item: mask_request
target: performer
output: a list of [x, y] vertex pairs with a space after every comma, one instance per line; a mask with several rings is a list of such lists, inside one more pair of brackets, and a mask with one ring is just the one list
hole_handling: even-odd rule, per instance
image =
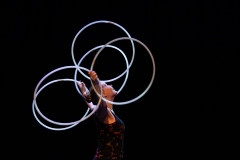
[[[124, 134], [125, 126], [123, 122], [121, 120], [113, 111], [113, 105], [101, 100], [101, 102], [98, 109], [97, 110], [94, 114], [94, 118], [96, 123], [96, 127], [98, 134], [98, 146], [96, 150], [96, 153], [93, 159], [94, 160], [122, 160], [123, 158], [124, 151], [123, 150]], [[93, 110], [96, 106], [99, 100], [98, 96], [95, 92], [92, 87], [88, 90], [85, 85], [81, 80], [78, 85], [81, 91], [85, 98], [87, 104], [90, 109]], [[104, 82], [100, 81], [100, 85], [102, 88], [102, 94], [104, 98], [110, 101], [114, 101], [115, 96], [117, 95], [117, 91], [111, 86], [113, 85], [108, 85]], [[95, 71], [90, 71], [89, 74], [92, 81], [96, 90], [99, 94], [101, 93], [98, 82], [98, 77]]]

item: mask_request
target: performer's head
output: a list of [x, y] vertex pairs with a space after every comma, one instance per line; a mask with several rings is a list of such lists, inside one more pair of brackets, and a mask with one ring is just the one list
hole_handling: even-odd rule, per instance
[[[113, 85], [107, 85], [105, 82], [101, 81], [102, 90], [102, 94], [104, 98], [110, 101], [114, 101], [115, 96], [117, 95], [117, 91], [111, 86]], [[99, 101], [99, 97], [98, 96], [95, 92], [93, 88], [91, 86], [90, 90], [91, 98], [93, 104], [97, 105], [98, 101]], [[99, 90], [96, 88], [95, 88], [99, 94], [100, 94], [100, 90]]]

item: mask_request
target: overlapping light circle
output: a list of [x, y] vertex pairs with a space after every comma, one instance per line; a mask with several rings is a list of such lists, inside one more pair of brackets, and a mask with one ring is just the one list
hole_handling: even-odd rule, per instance
[[[151, 52], [145, 44], [138, 40], [131, 37], [129, 34], [123, 27], [116, 23], [109, 21], [97, 21], [90, 23], [82, 28], [76, 35], [73, 40], [71, 50], [72, 59], [74, 64], [74, 66], [66, 66], [58, 68], [50, 72], [41, 79], [37, 85], [34, 92], [34, 96], [32, 106], [33, 115], [39, 124], [48, 129], [56, 131], [60, 131], [69, 129], [73, 127], [90, 117], [98, 108], [102, 100], [109, 103], [117, 105], [123, 105], [128, 104], [134, 102], [142, 97], [150, 88], [153, 82], [155, 75], [155, 64], [153, 56]], [[143, 93], [142, 93], [137, 97], [131, 100], [123, 102], [115, 102], [109, 101], [102, 97], [102, 87], [100, 87], [100, 94], [97, 92], [89, 76], [85, 75], [81, 70], [87, 71], [88, 72], [93, 69], [93, 67], [97, 58], [100, 53], [104, 48], [109, 47], [118, 50], [123, 56], [126, 62], [127, 69], [126, 67], [126, 69], [123, 73], [116, 77], [112, 79], [108, 80], [101, 80], [101, 81], [110, 82], [118, 79], [124, 75], [126, 72], [126, 76], [124, 81], [122, 85], [118, 91], [118, 95], [121, 90], [122, 90], [126, 83], [131, 65], [132, 65], [135, 55], [135, 49], [133, 41], [137, 42], [143, 46], [148, 52], [151, 58], [153, 66], [153, 71], [151, 80], [148, 86]], [[92, 86], [94, 90], [97, 94], [100, 97], [96, 108], [89, 114], [88, 115], [89, 109], [89, 107], [86, 112], [81, 119], [73, 122], [70, 122], [66, 123], [53, 121], [42, 114], [37, 105], [36, 99], [40, 92], [46, 87], [51, 84], [58, 82], [70, 81], [75, 83], [75, 86], [79, 94], [83, 97], [83, 96], [79, 90], [78, 85], [77, 87], [78, 82], [76, 79], [77, 75], [77, 71], [78, 71], [85, 77], [90, 80]], [[88, 51], [80, 60], [77, 64], [74, 58], [74, 48], [75, 42], [80, 33], [85, 29], [90, 26], [94, 24], [98, 24], [99, 23], [105, 23], [112, 24], [118, 27], [124, 31], [127, 35], [129, 37], [125, 37], [117, 38], [107, 43], [108, 44], [98, 46]], [[75, 69], [74, 79], [59, 79], [49, 82], [43, 86], [39, 89], [40, 84], [49, 76], [54, 73], [65, 69]], [[126, 56], [123, 51], [116, 47], [111, 45], [110, 44], [121, 40], [130, 40], [132, 45], [133, 52], [132, 54], [132, 58], [130, 64], [128, 64], [128, 61]], [[83, 59], [89, 54], [93, 51], [99, 49], [100, 47], [100, 49], [95, 56], [92, 62], [90, 70], [83, 67], [79, 67]], [[66, 127], [60, 128], [56, 128], [50, 127], [41, 122], [37, 116], [35, 110], [36, 110], [41, 117], [47, 121], [53, 124], [63, 126], [68, 126]], [[98, 78], [99, 84], [100, 86], [100, 80]]]

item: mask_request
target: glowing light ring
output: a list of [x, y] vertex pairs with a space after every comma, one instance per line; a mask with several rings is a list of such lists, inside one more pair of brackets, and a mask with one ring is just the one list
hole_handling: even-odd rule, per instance
[[[127, 35], [130, 38], [131, 38], [130, 34], [120, 25], [114, 22], [103, 20], [99, 20], [101, 21], [95, 21], [91, 23], [88, 24], [81, 29], [76, 35], [73, 40], [71, 50], [72, 59], [75, 66], [77, 66], [74, 56], [74, 45], [77, 38], [80, 33], [85, 29], [90, 26], [94, 24], [101, 23], [106, 23], [114, 25], [118, 27], [124, 31]], [[121, 77], [128, 71], [132, 64], [135, 56], [135, 49], [133, 41], [130, 39], [131, 42], [133, 51], [132, 58], [130, 63], [126, 70], [121, 74], [117, 77], [109, 80], [101, 80], [105, 82], [110, 82], [116, 80]], [[86, 76], [79, 68], [78, 70], [79, 72], [88, 79], [90, 80], [90, 77]]]
[[94, 58], [92, 62], [91, 69], [89, 70], [92, 70], [95, 63], [97, 57], [104, 48], [108, 45], [109, 45], [114, 42], [121, 40], [128, 40], [130, 39], [135, 41], [141, 44], [148, 52], [151, 58], [153, 66], [153, 72], [151, 80], [148, 86], [142, 94], [141, 94], [137, 97], [131, 100], [123, 102], [115, 102], [109, 101], [99, 95], [94, 87], [93, 83], [92, 82], [91, 80], [91, 84], [96, 94], [100, 97], [106, 102], [111, 103], [109, 104], [122, 105], [128, 104], [134, 102], [143, 96], [148, 91], [152, 84], [155, 76], [155, 64], [154, 59], [151, 52], [145, 44], [138, 40], [133, 38], [125, 37], [120, 37], [122, 38], [117, 38], [111, 41], [104, 45], [105, 46], [101, 48], [97, 53]]
[[[94, 48], [89, 51], [82, 57], [78, 63], [77, 67], [78, 65], [79, 67], [81, 63], [85, 57], [93, 51], [104, 46], [105, 45], [100, 45], [102, 46], [98, 46]], [[106, 47], [114, 48], [115, 49], [119, 51], [124, 56], [126, 63], [127, 68], [129, 66], [127, 58], [123, 51], [116, 47], [111, 45], [107, 45]], [[127, 70], [127, 73], [124, 81], [123, 84], [118, 91], [118, 95], [119, 94], [125, 85], [129, 74], [129, 70]], [[81, 96], [83, 96], [80, 91], [78, 85], [77, 87], [77, 83], [75, 83], [75, 86], [78, 92]], [[77, 68], [75, 71], [74, 79], [76, 82], [77, 76], [77, 70], [78, 72]], [[84, 73], [82, 72], [81, 72], [82, 74]]]
[[[53, 122], [56, 124], [61, 125], [66, 125], [69, 127], [61, 128], [56, 128], [50, 127], [41, 122], [38, 118], [35, 112], [34, 107], [34, 102], [33, 100], [32, 106], [32, 110], [35, 118], [39, 124], [48, 129], [58, 131], [66, 130], [71, 128], [75, 126], [81, 122], [76, 121], [76, 122], [72, 124], [73, 123], [60, 123], [56, 122], [49, 119], [43, 115], [40, 116], [44, 116], [44, 119], [48, 119], [48, 122], [52, 123]], [[84, 116], [83, 117], [87, 116], [86, 115], [89, 110], [90, 109], [88, 109]], [[39, 90], [37, 93], [37, 96], [40, 92]], [[54, 83], [53, 80], [52, 83]], [[41, 87], [40, 91], [42, 89]], [[67, 125], [72, 125], [70, 126]]]
[[[61, 67], [52, 71], [46, 75], [40, 80], [35, 89], [34, 94], [33, 105], [32, 107], [34, 116], [39, 123], [44, 127], [48, 129], [57, 131], [61, 130], [65, 130], [73, 127], [79, 123], [85, 120], [89, 117], [97, 110], [102, 99], [103, 98], [99, 98], [98, 104], [97, 104], [95, 109], [87, 116], [86, 117], [88, 110], [89, 112], [89, 107], [85, 115], [79, 120], [74, 122], [66, 123], [57, 122], [50, 119], [43, 115], [40, 111], [37, 105], [36, 100], [37, 96], [40, 92], [43, 89], [47, 86], [53, 83], [63, 81], [71, 81], [76, 82], [75, 80], [69, 79], [61, 79], [52, 81], [48, 83], [42, 87], [40, 89], [37, 93], [37, 91], [39, 87], [43, 80], [44, 80], [49, 76], [54, 73], [60, 70], [72, 68], [78, 68], [76, 67], [78, 66], [64, 66], [66, 67]], [[43, 124], [37, 117], [34, 110], [34, 105], [35, 107], [35, 108], [41, 117], [45, 119], [47, 121], [53, 124], [60, 125], [73, 125], [68, 127], [62, 128], [55, 128], [49, 127]], [[78, 67], [79, 68], [84, 70], [89, 71], [88, 69], [82, 67]], [[100, 86], [100, 90], [102, 96], [102, 89]]]

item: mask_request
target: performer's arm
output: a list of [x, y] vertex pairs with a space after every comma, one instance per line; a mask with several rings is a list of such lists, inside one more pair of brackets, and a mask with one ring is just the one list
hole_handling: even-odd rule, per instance
[[[91, 97], [90, 93], [84, 83], [80, 81], [78, 84], [78, 85], [81, 90], [81, 91], [85, 98], [86, 103], [91, 110], [94, 110], [96, 108], [96, 104], [95, 106], [91, 101]], [[104, 118], [107, 114], [107, 105], [105, 101], [101, 100], [100, 104], [96, 112], [96, 114], [98, 118]], [[89, 74], [95, 88], [98, 93], [100, 93], [100, 87], [102, 87], [100, 83], [100, 86], [98, 82], [98, 77], [96, 73], [94, 71], [90, 71]]]
[[90, 93], [86, 86], [85, 87], [85, 83], [80, 81], [79, 81], [78, 85], [81, 91], [81, 92], [85, 98], [85, 101], [88, 106], [91, 110], [94, 110], [95, 106], [96, 107], [91, 101], [90, 97]]
[[[98, 118], [104, 118], [107, 114], [108, 110], [107, 109], [107, 105], [105, 101], [101, 100], [101, 102], [97, 111], [96, 110], [96, 114]], [[97, 82], [99, 82], [98, 77], [96, 73], [97, 72], [91, 71], [90, 70], [89, 74], [95, 88], [98, 93], [100, 93], [100, 87], [102, 87], [102, 85]]]
[[[100, 104], [96, 112], [97, 117], [101, 119], [105, 117], [107, 114], [107, 110], [108, 112], [107, 107], [107, 105], [105, 101], [101, 100]], [[97, 92], [100, 93], [100, 87], [102, 87], [101, 84], [99, 88], [98, 80], [94, 80], [93, 83], [94, 86]]]

